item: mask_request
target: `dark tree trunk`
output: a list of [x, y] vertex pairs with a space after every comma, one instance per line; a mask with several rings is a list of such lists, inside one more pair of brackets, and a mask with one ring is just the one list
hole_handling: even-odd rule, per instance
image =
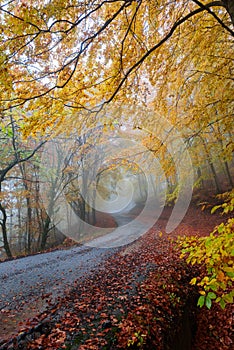
[[221, 187], [219, 183], [218, 177], [215, 169], [213, 164], [209, 159], [209, 164], [214, 180], [216, 188], [217, 193], [221, 193], [222, 191]]
[[204, 181], [202, 176], [202, 172], [200, 167], [197, 168], [197, 174], [199, 182], [200, 180], [201, 186], [204, 190]]
[[227, 161], [225, 161], [224, 165], [225, 163], [225, 168], [226, 172], [229, 182], [229, 183], [232, 189], [234, 186], [234, 185], [231, 174], [230, 173], [229, 167]]
[[45, 250], [46, 245], [48, 237], [48, 234], [50, 230], [50, 227], [51, 219], [49, 215], [47, 215], [43, 226], [43, 230], [41, 239], [41, 243], [40, 248], [42, 251]]
[[27, 248], [27, 253], [29, 253], [31, 252], [31, 248], [32, 232], [32, 210], [30, 200], [27, 196], [26, 200], [27, 206], [27, 245], [26, 250]]
[[203, 138], [201, 138], [204, 148], [208, 163], [211, 170], [212, 175], [215, 183], [217, 193], [221, 193], [222, 191], [221, 187], [219, 183], [218, 176], [215, 169], [214, 165], [209, 152], [205, 141]]
[[7, 255], [7, 257], [11, 258], [13, 257], [11, 251], [8, 240], [7, 233], [6, 223], [7, 221], [7, 217], [5, 208], [3, 207], [1, 203], [0, 204], [0, 210], [2, 214], [2, 218], [0, 222], [0, 226], [1, 224], [3, 238], [4, 248]]

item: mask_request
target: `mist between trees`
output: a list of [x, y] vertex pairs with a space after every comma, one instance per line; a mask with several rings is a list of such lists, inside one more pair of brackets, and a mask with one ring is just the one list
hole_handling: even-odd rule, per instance
[[[232, 0], [215, 1], [179, 0], [169, 2], [161, 1], [98, 1], [92, 2], [71, 0], [29, 1], [5, 1], [0, 6], [0, 149], [0, 196], [1, 256], [40, 251], [65, 240], [58, 228], [59, 220], [56, 213], [61, 192], [69, 208], [83, 220], [95, 225], [97, 208], [104, 209], [103, 203], [120, 198], [119, 202], [109, 211], [130, 210], [136, 206], [144, 207], [146, 197], [158, 196], [165, 191], [168, 204], [176, 200], [182, 184], [188, 176], [185, 164], [178, 173], [180, 159], [188, 150], [191, 160], [194, 174], [194, 188], [201, 193], [208, 189], [214, 194], [231, 189], [233, 185], [233, 41], [234, 9]], [[100, 146], [103, 142], [112, 145], [112, 152], [117, 138], [126, 139], [126, 151], [119, 157], [114, 152], [114, 157], [104, 157], [106, 150]], [[129, 157], [128, 138], [144, 148], [142, 154]], [[48, 165], [45, 160], [45, 146], [55, 139], [53, 155], [47, 157]], [[69, 141], [68, 153], [65, 158], [63, 146]], [[160, 166], [154, 166], [149, 155], [157, 160]], [[177, 140], [183, 140], [183, 150], [176, 144]]]
[[[0, 140], [2, 152], [0, 160], [1, 168], [1, 220], [2, 238], [1, 257], [36, 252], [60, 244], [66, 238], [58, 228], [61, 219], [57, 214], [60, 206], [59, 201], [63, 192], [62, 200], [81, 220], [95, 226], [97, 212], [108, 212], [110, 216], [119, 213], [127, 213], [134, 208], [144, 208], [147, 199], [158, 197], [159, 202], [165, 194], [165, 205], [172, 204], [178, 195], [179, 187], [178, 175], [173, 156], [167, 152], [166, 147], [157, 138], [142, 132], [123, 129], [119, 124], [107, 131], [103, 125], [85, 135], [79, 136], [75, 135], [60, 137], [52, 141], [38, 142], [33, 139], [23, 140], [17, 122], [11, 117], [7, 126], [1, 129], [1, 136]], [[232, 187], [233, 158], [228, 163], [217, 151], [223, 152], [222, 145], [211, 132], [208, 138], [200, 144], [193, 143], [189, 144], [190, 154], [198, 161], [194, 166], [194, 184], [196, 193], [219, 193]], [[157, 159], [157, 164], [152, 162], [152, 155]], [[69, 213], [65, 218], [69, 223]], [[212, 148], [217, 153], [211, 153]], [[129, 151], [133, 146], [133, 152]], [[158, 164], [163, 168], [160, 170]]]

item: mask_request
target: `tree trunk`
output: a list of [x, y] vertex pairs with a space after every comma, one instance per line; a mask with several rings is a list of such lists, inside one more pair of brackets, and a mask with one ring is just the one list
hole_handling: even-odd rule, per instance
[[13, 257], [11, 251], [8, 240], [7, 233], [6, 223], [7, 221], [7, 217], [5, 208], [3, 207], [1, 203], [0, 204], [0, 210], [1, 212], [3, 217], [1, 221], [0, 222], [0, 226], [1, 224], [3, 238], [4, 248], [7, 255], [7, 257], [11, 258]]
[[50, 227], [51, 219], [49, 215], [47, 215], [47, 216], [44, 223], [43, 228], [42, 236], [41, 239], [41, 243], [40, 248], [42, 251], [45, 250], [46, 245], [49, 231], [50, 231]]
[[208, 163], [212, 173], [216, 188], [217, 193], [221, 193], [222, 191], [221, 186], [220, 186], [217, 174], [212, 160], [208, 149], [205, 140], [202, 138], [201, 138], [204, 148]]
[[219, 183], [218, 177], [213, 164], [209, 159], [209, 163], [210, 167], [214, 180], [216, 187], [217, 193], [221, 193], [222, 191], [221, 187]]
[[201, 186], [204, 190], [204, 181], [202, 176], [202, 172], [200, 167], [198, 167], [197, 170], [197, 175], [199, 182], [200, 180]]
[[27, 226], [26, 224], [27, 230], [27, 245], [26, 250], [27, 248], [27, 253], [29, 253], [31, 252], [31, 248], [32, 232], [32, 210], [30, 200], [27, 196], [26, 200], [27, 206]]
[[45, 213], [46, 217], [44, 222], [43, 223], [43, 230], [41, 238], [41, 242], [40, 249], [43, 250], [45, 249], [47, 241], [51, 227], [50, 228], [51, 222], [51, 217], [53, 216], [54, 212], [54, 205], [55, 191], [56, 185], [53, 184], [53, 185], [50, 191], [50, 199], [48, 207]]
[[96, 203], [96, 189], [94, 189], [93, 192], [93, 196], [92, 211], [92, 225], [95, 225], [96, 223], [96, 211], [95, 207]]
[[234, 185], [231, 174], [230, 173], [229, 167], [227, 161], [224, 162], [227, 175], [229, 182], [229, 183], [232, 189], [234, 186]]

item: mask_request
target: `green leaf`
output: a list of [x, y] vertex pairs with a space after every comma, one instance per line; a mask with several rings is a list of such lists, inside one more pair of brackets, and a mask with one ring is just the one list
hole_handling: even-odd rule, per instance
[[225, 207], [227, 208], [224, 208], [223, 212], [226, 213], [230, 212], [229, 211], [229, 207]]
[[224, 300], [222, 299], [221, 298], [219, 305], [220, 303], [221, 308], [224, 309], [225, 309], [226, 304]]
[[230, 293], [226, 295], [222, 298], [226, 301], [225, 302], [229, 303], [233, 303], [233, 295], [232, 297], [231, 293]]
[[228, 272], [226, 273], [228, 277], [234, 278], [234, 272]]
[[212, 300], [207, 296], [205, 300], [205, 304], [208, 309], [210, 309], [212, 304]]
[[218, 287], [217, 285], [211, 284], [213, 285], [209, 285], [210, 289], [214, 290], [212, 291], [217, 291]]
[[207, 296], [208, 298], [212, 299], [216, 299], [216, 294], [212, 292], [209, 292]]
[[205, 301], [205, 296], [200, 296], [198, 300], [198, 301], [197, 305], [201, 307], [204, 305]]

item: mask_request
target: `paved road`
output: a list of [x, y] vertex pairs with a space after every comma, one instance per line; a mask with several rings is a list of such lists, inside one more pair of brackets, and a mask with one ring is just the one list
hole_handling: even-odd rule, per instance
[[21, 300], [29, 300], [45, 293], [61, 294], [65, 290], [72, 286], [76, 279], [88, 273], [97, 267], [100, 262], [112, 253], [114, 249], [97, 249], [84, 246], [80, 246], [65, 250], [59, 250], [47, 253], [39, 254], [1, 263], [0, 264], [0, 310], [7, 308], [13, 309], [18, 307]]
[[[19, 322], [24, 321], [28, 318], [34, 316], [38, 311], [42, 311], [46, 308], [48, 297], [52, 297], [52, 300], [59, 296], [63, 296], [74, 284], [74, 281], [87, 275], [98, 269], [101, 263], [116, 251], [116, 249], [102, 249], [92, 248], [85, 246], [78, 246], [65, 250], [59, 250], [47, 253], [39, 254], [5, 262], [0, 263], [0, 324], [3, 324], [0, 328], [0, 340], [17, 331]], [[47, 298], [43, 297], [48, 294]]]
[[118, 227], [112, 231], [102, 236], [89, 241], [89, 245], [93, 247], [100, 248], [112, 248], [124, 246], [133, 242], [139, 238], [151, 228], [159, 216], [163, 208], [152, 206], [152, 209], [148, 203], [148, 207], [144, 212], [142, 206], [138, 205], [133, 208], [127, 212], [120, 212], [111, 214], [116, 223], [117, 223]]
[[[6, 336], [13, 334], [18, 330], [19, 323], [45, 310], [48, 304], [47, 299], [55, 300], [57, 297], [62, 296], [73, 287], [75, 281], [97, 270], [104, 260], [116, 252], [119, 248], [94, 248], [85, 246], [78, 246], [65, 250], [59, 250], [35, 255], [0, 263], [0, 324], [4, 325], [0, 330], [0, 339], [6, 339]], [[132, 218], [122, 215], [117, 214], [115, 219], [119, 226], [119, 231], [116, 232], [114, 239], [116, 239], [116, 234], [121, 239], [120, 246], [130, 242], [123, 240], [125, 232], [125, 226]], [[135, 231], [138, 227], [131, 227], [131, 232], [127, 233], [135, 235]], [[99, 239], [109, 240], [109, 235]], [[100, 247], [106, 247], [101, 244]]]

